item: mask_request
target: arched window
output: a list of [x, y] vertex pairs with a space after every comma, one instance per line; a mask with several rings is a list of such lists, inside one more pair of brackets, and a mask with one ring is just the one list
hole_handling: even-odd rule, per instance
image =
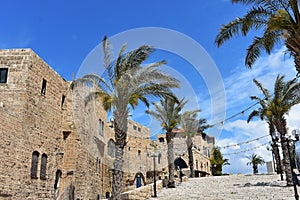
[[45, 180], [46, 178], [47, 161], [47, 156], [46, 154], [42, 154], [41, 163], [40, 178], [41, 179]]
[[38, 162], [39, 156], [39, 152], [35, 151], [32, 153], [32, 157], [31, 172], [31, 178], [37, 178]]
[[108, 151], [108, 155], [111, 157], [115, 157], [115, 143], [111, 138], [108, 142], [108, 147], [107, 145]]
[[110, 196], [110, 192], [106, 192], [105, 197], [108, 199]]

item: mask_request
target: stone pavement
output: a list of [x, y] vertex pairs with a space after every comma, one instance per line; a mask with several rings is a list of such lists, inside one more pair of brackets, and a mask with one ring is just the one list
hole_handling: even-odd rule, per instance
[[[291, 200], [295, 199], [293, 187], [286, 187], [286, 181], [280, 181], [280, 176], [276, 175], [242, 175], [240, 176], [230, 176], [210, 177], [206, 177], [190, 179], [186, 182], [181, 183], [176, 186], [176, 188], [168, 189], [164, 188], [161, 192], [159, 192], [157, 198], [151, 198], [148, 200], [170, 200], [168, 199], [177, 200], [181, 200], [185, 199], [190, 200], [229, 200], [236, 199], [241, 200], [260, 199], [267, 200], [265, 199], [274, 200]], [[296, 189], [300, 190], [300, 186]]]

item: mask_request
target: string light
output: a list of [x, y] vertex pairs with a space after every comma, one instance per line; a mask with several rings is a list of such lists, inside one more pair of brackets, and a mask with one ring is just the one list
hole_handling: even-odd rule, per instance
[[256, 103], [248, 107], [240, 112], [233, 115], [227, 118], [222, 121], [218, 122], [214, 124], [209, 125], [209, 128], [211, 128], [218, 125], [224, 125], [226, 121], [227, 121], [236, 117], [240, 115], [244, 115], [244, 113], [253, 107], [260, 103], [261, 102], [256, 102]]
[[234, 155], [243, 153], [254, 150], [255, 149], [257, 149], [261, 147], [269, 144], [269, 142], [262, 144], [258, 146], [255, 146], [255, 147], [240, 151], [238, 151], [230, 153], [222, 154], [223, 155]]
[[269, 134], [253, 139], [238, 143], [234, 144], [221, 147], [218, 148], [223, 149], [225, 149], [226, 148], [239, 146], [243, 144], [247, 144], [255, 141], [258, 141], [263, 138], [269, 136]]

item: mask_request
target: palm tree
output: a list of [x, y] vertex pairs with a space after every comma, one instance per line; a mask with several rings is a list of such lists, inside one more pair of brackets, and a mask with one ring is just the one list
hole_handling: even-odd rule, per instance
[[281, 173], [282, 169], [281, 168], [279, 150], [278, 145], [276, 145], [276, 142], [274, 136], [276, 130], [275, 129], [274, 121], [273, 116], [268, 116], [267, 113], [268, 107], [267, 109], [268, 103], [268, 101], [271, 97], [270, 92], [264, 88], [260, 82], [255, 79], [253, 81], [256, 85], [261, 91], [263, 93], [264, 97], [263, 99], [257, 96], [251, 96], [251, 99], [257, 101], [257, 103], [261, 106], [255, 110], [252, 111], [248, 117], [247, 122], [248, 124], [254, 117], [258, 117], [262, 120], [266, 121], [268, 125], [269, 129], [269, 135], [271, 136], [272, 142], [272, 150], [275, 157], [276, 165], [278, 174]]
[[274, 90], [274, 94], [268, 102], [266, 115], [269, 117], [273, 116], [273, 121], [275, 126], [277, 130], [280, 134], [281, 145], [282, 147], [283, 157], [285, 169], [287, 184], [289, 186], [293, 185], [292, 178], [292, 170], [290, 166], [289, 151], [286, 140], [286, 136], [288, 131], [286, 119], [285, 117], [293, 106], [300, 103], [300, 83], [296, 81], [296, 79], [291, 80], [286, 82], [284, 80], [285, 75], [278, 75], [275, 83]]
[[174, 176], [174, 168], [175, 168], [174, 164], [173, 139], [175, 135], [173, 132], [174, 129], [177, 128], [180, 121], [180, 113], [182, 109], [187, 102], [182, 99], [178, 102], [174, 98], [164, 97], [166, 98], [161, 98], [160, 103], [160, 104], [156, 103], [152, 103], [155, 109], [155, 111], [147, 110], [146, 112], [154, 117], [160, 122], [162, 127], [166, 132], [167, 147], [168, 147], [167, 151], [169, 176], [169, 180], [168, 185], [169, 188], [173, 188], [175, 187]]
[[222, 154], [219, 148], [215, 147], [213, 150], [213, 155], [211, 159], [212, 172], [213, 176], [218, 176], [222, 175], [222, 170], [223, 166], [228, 165], [230, 165], [229, 160], [230, 159], [224, 159]]
[[[289, 158], [288, 149], [285, 137], [287, 133], [287, 124], [285, 116], [294, 105], [300, 103], [300, 83], [297, 83], [295, 79], [285, 82], [284, 80], [284, 76], [278, 75], [275, 82], [274, 91], [274, 95], [268, 95], [271, 93], [267, 89], [263, 87], [261, 83], [256, 80], [254, 80], [256, 84], [260, 89], [263, 93], [266, 99], [261, 99], [257, 97], [252, 97], [252, 99], [256, 100], [262, 105], [263, 105], [262, 109], [261, 114], [265, 114], [265, 119], [267, 119], [269, 123], [274, 125], [277, 130], [280, 134], [281, 145], [282, 147], [284, 165], [286, 177], [287, 185], [292, 185], [292, 172], [290, 166], [290, 162]], [[271, 132], [274, 131], [272, 126], [271, 128]]]
[[202, 119], [197, 119], [197, 114], [202, 111], [200, 110], [192, 110], [190, 111], [185, 111], [182, 115], [181, 114], [180, 125], [183, 130], [183, 136], [186, 136], [186, 141], [188, 153], [189, 161], [190, 173], [190, 177], [193, 178], [194, 178], [194, 160], [192, 148], [193, 146], [193, 139], [192, 139], [197, 133], [197, 131], [202, 131], [210, 126], [207, 125], [207, 123], [206, 119], [200, 118]]
[[150, 55], [155, 50], [151, 47], [146, 45], [141, 46], [138, 48], [125, 54], [126, 45], [123, 45], [115, 61], [112, 60], [111, 48], [106, 36], [103, 41], [104, 60], [104, 64], [107, 74], [107, 80], [96, 74], [90, 74], [73, 82], [72, 87], [81, 84], [96, 86], [96, 91], [90, 93], [86, 100], [87, 101], [99, 96], [103, 106], [106, 111], [112, 111], [113, 117], [114, 119], [113, 124], [115, 135], [115, 156], [113, 173], [112, 178], [112, 199], [121, 199], [123, 174], [122, 170], [123, 166], [123, 160], [124, 148], [126, 145], [128, 119], [129, 109], [130, 111], [129, 104], [134, 109], [138, 105], [139, 101], [143, 102], [146, 106], [149, 106], [148, 97], [168, 97], [172, 99], [173, 95], [169, 88], [179, 87], [179, 82], [174, 78], [173, 78], [159, 70], [158, 67], [166, 62], [162, 61], [149, 64], [143, 67], [142, 64]]
[[247, 54], [245, 60], [245, 65], [250, 68], [251, 68], [264, 49], [269, 55], [275, 45], [282, 41], [283, 41], [291, 54], [294, 58], [295, 65], [298, 77], [300, 73], [300, 14], [298, 8], [298, 0], [231, 0], [232, 3], [240, 3], [247, 6], [251, 5], [251, 7], [243, 17], [239, 17], [225, 25], [222, 26], [215, 40], [215, 42], [219, 47], [226, 41], [235, 36], [241, 35], [246, 36], [250, 30], [263, 30], [262, 36], [255, 36], [253, 42], [247, 49]]
[[253, 174], [257, 174], [258, 172], [258, 165], [262, 165], [266, 162], [264, 160], [261, 156], [257, 156], [259, 155], [253, 153], [251, 156], [247, 156], [247, 157], [250, 161], [246, 164], [248, 165], [252, 165], [253, 169]]

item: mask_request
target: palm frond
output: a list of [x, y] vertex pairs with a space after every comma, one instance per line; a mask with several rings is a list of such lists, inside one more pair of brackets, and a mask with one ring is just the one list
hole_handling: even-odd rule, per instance
[[280, 35], [279, 32], [275, 31], [272, 32], [265, 32], [264, 36], [261, 37], [255, 36], [253, 41], [251, 45], [247, 48], [247, 54], [245, 60], [245, 65], [250, 68], [252, 68], [253, 65], [258, 58], [261, 54], [261, 53], [264, 49], [269, 55], [274, 47], [276, 43], [277, 44], [279, 40]]
[[258, 110], [253, 110], [249, 115], [247, 121], [248, 124], [254, 117], [260, 117], [260, 114]]
[[238, 18], [225, 25], [223, 24], [217, 36], [216, 35], [215, 43], [219, 48], [224, 42], [229, 40], [230, 39], [234, 36], [238, 36], [239, 34], [243, 23], [242, 22], [242, 18]]
[[[264, 95], [265, 99], [267, 99], [271, 97], [270, 92], [265, 88], [263, 86], [258, 80], [254, 79], [253, 80], [253, 81], [255, 84], [260, 90]], [[253, 98], [255, 98], [254, 96]]]
[[282, 95], [282, 89], [283, 89], [285, 85], [284, 80], [285, 76], [283, 75], [278, 75], [275, 82], [274, 89], [274, 99], [276, 100], [281, 99]]

